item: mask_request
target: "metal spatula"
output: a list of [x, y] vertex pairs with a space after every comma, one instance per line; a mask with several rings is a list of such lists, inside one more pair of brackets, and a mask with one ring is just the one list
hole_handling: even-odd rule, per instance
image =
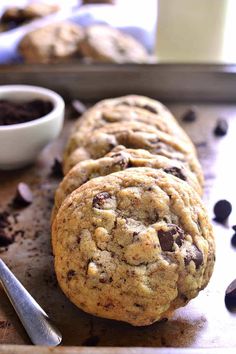
[[17, 314], [30, 338], [33, 344], [37, 345], [48, 346], [56, 346], [60, 344], [62, 339], [62, 336], [60, 332], [51, 322], [48, 316], [44, 311], [37, 303], [13, 274], [2, 260], [0, 258], [0, 281]]

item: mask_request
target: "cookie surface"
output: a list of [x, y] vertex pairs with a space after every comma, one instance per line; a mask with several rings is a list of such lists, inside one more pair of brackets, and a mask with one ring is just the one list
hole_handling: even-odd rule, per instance
[[19, 45], [19, 50], [25, 61], [29, 63], [48, 63], [74, 56], [77, 54], [79, 44], [83, 37], [83, 31], [81, 27], [77, 25], [70, 23], [64, 22], [62, 23], [51, 24], [39, 29], [37, 29], [25, 35], [21, 41]]
[[102, 25], [93, 25], [85, 29], [85, 36], [80, 46], [80, 50], [83, 56], [87, 57], [99, 62], [112, 63], [126, 63], [130, 62], [137, 63], [148, 62], [148, 54], [145, 48], [135, 39], [131, 36], [116, 29], [108, 26]]
[[126, 124], [118, 123], [111, 123], [87, 135], [80, 133], [75, 133], [71, 138], [66, 148], [64, 155], [63, 169], [65, 174], [77, 163], [83, 160], [90, 159], [96, 159], [102, 157], [118, 145], [122, 145], [128, 148], [137, 149], [144, 149], [149, 151], [153, 154], [162, 155], [166, 157], [181, 161], [188, 164], [191, 171], [195, 173], [201, 186], [203, 184], [203, 180], [201, 168], [195, 154], [195, 150], [191, 149], [191, 146], [180, 139], [162, 132], [144, 123], [132, 122], [127, 122]]
[[86, 134], [91, 131], [93, 131], [110, 123], [136, 121], [145, 123], [155, 127], [159, 130], [174, 136], [178, 137], [190, 145], [193, 150], [194, 148], [190, 139], [184, 131], [179, 125], [169, 110], [157, 101], [141, 96], [132, 96], [126, 96], [115, 99], [110, 99], [104, 100], [98, 103], [86, 112], [83, 116], [79, 118], [75, 126], [74, 131], [82, 132]]
[[176, 160], [172, 160], [160, 155], [151, 155], [148, 151], [139, 149], [136, 150], [132, 149], [125, 149], [120, 146], [117, 147], [104, 157], [96, 160], [86, 160], [81, 162], [74, 166], [64, 178], [58, 187], [55, 195], [54, 208], [53, 214], [56, 215], [59, 208], [66, 197], [76, 189], [89, 180], [96, 177], [103, 176], [132, 167], [149, 167], [157, 169], [162, 169], [166, 172], [172, 174], [188, 183], [202, 196], [202, 189], [195, 175], [189, 171], [189, 169], [182, 163]]
[[161, 170], [140, 167], [114, 173], [104, 177], [99, 177], [87, 182], [68, 196], [59, 210], [53, 225], [52, 239], [55, 258], [55, 268], [58, 281], [63, 291], [73, 303], [83, 310], [94, 315], [127, 322], [137, 326], [148, 325], [169, 315], [173, 310], [184, 305], [206, 286], [211, 275], [214, 263], [214, 242], [212, 230], [206, 212], [198, 195], [189, 185], [180, 179]]

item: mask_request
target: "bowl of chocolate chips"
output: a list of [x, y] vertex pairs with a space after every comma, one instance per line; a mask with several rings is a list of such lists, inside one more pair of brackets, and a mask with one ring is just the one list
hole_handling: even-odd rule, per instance
[[25, 85], [5, 85], [0, 87], [0, 169], [15, 169], [23, 167], [34, 162], [38, 155], [44, 147], [59, 135], [63, 125], [65, 104], [61, 96], [55, 92], [48, 89], [35, 86]]

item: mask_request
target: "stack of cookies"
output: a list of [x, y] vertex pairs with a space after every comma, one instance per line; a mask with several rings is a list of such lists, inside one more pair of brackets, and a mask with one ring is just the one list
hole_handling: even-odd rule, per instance
[[212, 273], [214, 262], [214, 239], [211, 225], [201, 199], [203, 184], [203, 177], [193, 144], [167, 108], [155, 100], [140, 96], [131, 95], [123, 97], [101, 101], [85, 113], [76, 123], [65, 150], [63, 165], [65, 176], [56, 192], [53, 214], [52, 241], [55, 258], [55, 268], [58, 281], [63, 291], [71, 301], [84, 311], [98, 316], [127, 322], [137, 326], [148, 325], [163, 318], [168, 318], [174, 310], [186, 304], [193, 298], [207, 285]]

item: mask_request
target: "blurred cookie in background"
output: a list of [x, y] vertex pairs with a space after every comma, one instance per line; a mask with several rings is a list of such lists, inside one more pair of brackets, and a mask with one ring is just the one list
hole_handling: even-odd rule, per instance
[[86, 28], [84, 37], [80, 44], [80, 49], [83, 57], [87, 57], [92, 59], [96, 62], [113, 63], [143, 63], [149, 61], [149, 56], [146, 49], [143, 47], [144, 46], [131, 36], [122, 32], [117, 29], [104, 25], [93, 25]]
[[33, 31], [25, 35], [21, 41], [18, 48], [25, 62], [30, 63], [49, 63], [62, 60], [76, 56], [78, 54], [78, 50], [79, 44], [83, 38], [84, 34], [82, 27], [68, 22], [62, 22], [64, 23], [59, 23], [48, 25], [42, 28]]
[[9, 30], [31, 21], [35, 19], [44, 17], [57, 12], [61, 8], [56, 4], [49, 4], [41, 2], [34, 2], [30, 4], [29, 4], [23, 8], [17, 7], [11, 7], [7, 8], [3, 14], [2, 14], [0, 22], [1, 24], [1, 28], [7, 30]]

